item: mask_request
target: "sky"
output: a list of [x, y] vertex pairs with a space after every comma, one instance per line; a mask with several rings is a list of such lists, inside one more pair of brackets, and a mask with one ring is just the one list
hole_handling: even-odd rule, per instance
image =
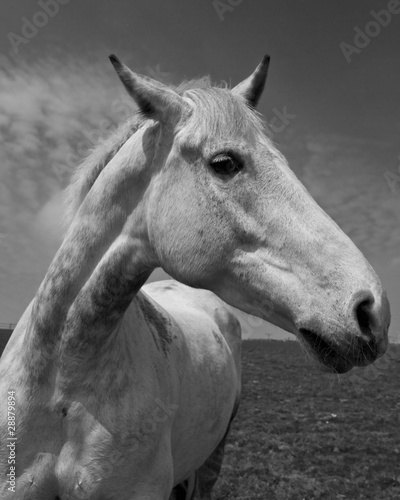
[[[258, 108], [272, 128], [274, 141], [287, 158], [292, 169], [317, 201], [353, 240], [375, 268], [388, 292], [392, 313], [391, 341], [400, 341], [400, 176], [400, 63], [400, 5], [397, 1], [339, 0], [330, 2], [287, 0], [179, 0], [84, 0], [21, 0], [17, 2], [1, 2], [0, 27], [0, 323], [16, 323], [35, 293], [61, 241], [63, 230], [63, 191], [74, 168], [93, 145], [134, 112], [107, 58], [114, 52], [136, 71], [171, 84], [208, 74], [214, 82], [227, 81], [232, 86], [249, 75], [266, 52], [272, 56], [266, 91]], [[286, 333], [258, 319], [242, 314], [245, 337], [293, 338]], [[164, 279], [166, 274], [157, 269], [150, 279]]]

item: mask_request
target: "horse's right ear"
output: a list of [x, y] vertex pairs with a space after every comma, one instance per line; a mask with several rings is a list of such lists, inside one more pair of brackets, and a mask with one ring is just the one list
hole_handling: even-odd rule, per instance
[[110, 55], [109, 58], [120, 79], [128, 93], [134, 100], [143, 114], [148, 117], [164, 122], [171, 121], [172, 116], [180, 116], [181, 112], [187, 107], [187, 103], [177, 93], [167, 86], [153, 79], [134, 73], [114, 55]]

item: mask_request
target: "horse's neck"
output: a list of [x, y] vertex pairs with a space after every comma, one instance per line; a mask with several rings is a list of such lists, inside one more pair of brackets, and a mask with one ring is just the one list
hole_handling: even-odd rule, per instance
[[35, 298], [32, 317], [37, 337], [45, 342], [47, 337], [54, 342], [64, 331], [68, 334], [82, 330], [106, 331], [114, 327], [152, 270], [143, 259], [139, 242], [130, 241], [120, 234], [111, 242], [103, 238], [101, 234], [93, 234], [93, 240], [88, 242], [87, 233], [84, 228], [79, 228], [77, 235], [63, 245], [48, 272]]
[[56, 352], [71, 353], [92, 343], [99, 349], [110, 333], [114, 330], [133, 298], [153, 269], [149, 248], [139, 235], [146, 234], [143, 230], [144, 192], [147, 187], [146, 182], [135, 182], [135, 176], [141, 174], [129, 163], [128, 150], [117, 158], [102, 172], [101, 177], [91, 189], [73, 222], [61, 247], [53, 261], [35, 298], [29, 325], [28, 350], [30, 361], [39, 373], [39, 365], [45, 370], [49, 360], [54, 359]]

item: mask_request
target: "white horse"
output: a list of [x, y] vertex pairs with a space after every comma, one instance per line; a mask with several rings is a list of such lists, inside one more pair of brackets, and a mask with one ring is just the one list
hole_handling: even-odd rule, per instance
[[[70, 188], [72, 223], [36, 295], [16, 327], [0, 362], [0, 490], [2, 499], [165, 500], [172, 497], [209, 499], [222, 461], [224, 439], [237, 407], [240, 393], [240, 326], [223, 301], [293, 332], [326, 370], [341, 372], [372, 362], [386, 350], [390, 308], [378, 277], [354, 244], [311, 198], [272, 143], [254, 109], [265, 85], [269, 58], [265, 58], [252, 75], [231, 90], [193, 81], [174, 89], [134, 73], [112, 56], [110, 61], [141, 112], [90, 155], [77, 172]], [[142, 285], [158, 265], [179, 281]]]

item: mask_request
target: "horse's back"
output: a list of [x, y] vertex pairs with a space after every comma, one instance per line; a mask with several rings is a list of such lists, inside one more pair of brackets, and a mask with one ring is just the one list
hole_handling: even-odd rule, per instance
[[[213, 338], [211, 344], [220, 345], [222, 340], [218, 337], [219, 332], [225, 340], [240, 375], [241, 357], [241, 326], [239, 321], [228, 305], [211, 292], [207, 290], [191, 288], [174, 280], [166, 280], [146, 284], [142, 289], [146, 294], [163, 308], [179, 325], [186, 339], [192, 340], [194, 336], [210, 339], [210, 333]], [[211, 325], [216, 326], [210, 332]]]

